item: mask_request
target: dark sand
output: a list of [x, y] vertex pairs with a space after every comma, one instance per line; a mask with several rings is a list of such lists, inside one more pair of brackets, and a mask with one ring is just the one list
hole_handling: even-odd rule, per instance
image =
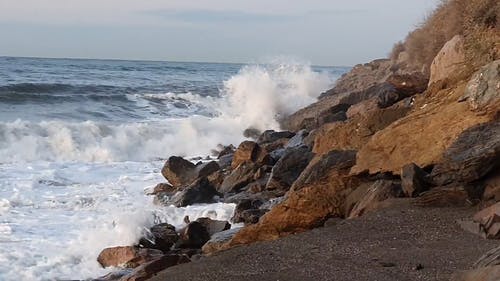
[[[474, 213], [473, 209], [401, 207], [370, 214], [358, 219], [342, 221], [336, 224], [329, 222], [325, 227], [270, 242], [264, 242], [236, 248], [186, 264], [167, 269], [151, 280], [157, 281], [198, 280], [251, 280], [255, 281], [274, 280], [316, 280], [384, 281], [425, 280], [449, 280], [450, 274], [458, 270], [468, 269], [483, 253], [499, 245], [498, 241], [486, 240], [462, 230], [455, 221], [461, 218], [469, 217]], [[413, 268], [422, 263], [423, 269], [419, 270]]]

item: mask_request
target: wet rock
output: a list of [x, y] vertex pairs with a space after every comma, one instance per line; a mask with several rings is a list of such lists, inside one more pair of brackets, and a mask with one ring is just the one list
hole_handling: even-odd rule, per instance
[[474, 215], [473, 221], [479, 224], [479, 228], [481, 236], [490, 239], [500, 239], [500, 202], [482, 210]]
[[279, 131], [279, 132], [272, 130], [266, 130], [261, 134], [257, 140], [258, 145], [259, 144], [270, 143], [275, 142], [281, 139], [288, 139], [292, 138], [295, 134], [295, 133], [288, 131]]
[[414, 200], [414, 204], [418, 206], [425, 207], [457, 207], [466, 206], [470, 205], [467, 191], [461, 186], [449, 186], [445, 187], [441, 187], [435, 188], [423, 193], [418, 197]]
[[406, 165], [402, 168], [401, 175], [401, 183], [404, 193], [409, 197], [416, 197], [421, 193], [428, 190], [430, 186], [427, 179], [427, 173], [415, 164], [411, 163]]
[[184, 207], [189, 205], [205, 203], [214, 203], [215, 201], [214, 197], [220, 195], [215, 188], [206, 177], [204, 177], [199, 179], [184, 189], [180, 192], [176, 193], [172, 198], [164, 203], [170, 203], [178, 207]]
[[179, 247], [182, 248], [187, 248], [198, 249], [202, 247], [210, 238], [210, 234], [205, 226], [199, 222], [195, 221], [189, 223], [185, 228], [181, 230], [180, 234]]
[[127, 267], [135, 267], [141, 264], [149, 261], [160, 256], [164, 254], [161, 250], [141, 248], [130, 246], [124, 246], [122, 247], [114, 247], [103, 249], [99, 255], [97, 260], [102, 267], [108, 267], [112, 266], [116, 267], [120, 266]]
[[457, 35], [446, 43], [434, 59], [430, 67], [430, 77], [429, 84], [432, 84], [440, 80], [447, 79], [454, 77], [465, 69], [465, 55], [464, 40], [463, 36]]
[[287, 149], [284, 154], [277, 163], [273, 166], [269, 180], [265, 188], [269, 190], [274, 190], [287, 191], [292, 185], [309, 163], [314, 155], [307, 147], [303, 146], [302, 147], [292, 148]]
[[236, 220], [233, 221], [236, 223], [244, 223], [245, 225], [257, 223], [262, 216], [270, 210], [260, 209], [247, 209], [249, 210], [245, 210], [238, 214], [238, 216]]
[[214, 161], [203, 163], [196, 165], [182, 158], [183, 157], [172, 156], [166, 162], [162, 169], [162, 174], [169, 182], [173, 186], [177, 188], [189, 185], [197, 179], [201, 177], [205, 177], [216, 171], [220, 168], [218, 164]]
[[218, 252], [227, 248], [227, 244], [241, 228], [235, 228], [231, 229], [216, 233], [211, 238], [202, 248], [202, 250], [203, 254], [208, 255]]
[[305, 130], [300, 130], [291, 138], [290, 138], [288, 142], [284, 147], [284, 149], [289, 148], [293, 148], [300, 147], [306, 145], [304, 141], [305, 138], [309, 135], [309, 131]]
[[271, 159], [268, 153], [255, 142], [251, 141], [245, 141], [240, 144], [238, 148], [234, 154], [231, 166], [233, 170], [243, 163], [253, 163], [257, 165], [264, 165], [269, 163]]
[[248, 128], [243, 132], [243, 136], [247, 138], [250, 138], [255, 140], [258, 139], [261, 134], [261, 131], [259, 129], [253, 128]]
[[204, 217], [206, 218], [199, 218], [195, 221], [199, 223], [200, 223], [207, 231], [210, 237], [216, 233], [230, 229], [231, 225], [230, 223], [226, 221], [214, 220]]
[[382, 180], [378, 180], [370, 186], [365, 195], [353, 208], [348, 218], [354, 218], [359, 217], [369, 212], [372, 212], [379, 209], [383, 207], [383, 202], [388, 199], [393, 198], [399, 198], [403, 196], [403, 192], [399, 183], [392, 181]]
[[220, 159], [224, 156], [234, 154], [234, 153], [236, 149], [231, 143], [231, 145], [225, 146], [223, 146], [219, 153], [217, 158]]
[[229, 244], [232, 246], [259, 241], [272, 240], [291, 234], [321, 226], [326, 219], [342, 215], [342, 206], [347, 194], [359, 184], [358, 178], [348, 176], [349, 168], [354, 164], [355, 152], [348, 152], [334, 151], [312, 160], [292, 187], [284, 201], [274, 207], [260, 219], [258, 223], [246, 227], [236, 234]]
[[93, 281], [117, 281], [121, 279], [123, 277], [131, 273], [132, 271], [132, 269], [121, 269], [123, 270], [114, 271], [107, 274], [98, 278], [94, 279], [91, 280]]
[[237, 166], [224, 180], [219, 188], [219, 192], [225, 193], [232, 192], [236, 192], [246, 186], [254, 180], [254, 176], [258, 169], [258, 167], [252, 163], [246, 162]]
[[171, 185], [167, 183], [160, 183], [156, 185], [151, 192], [147, 193], [147, 195], [157, 195], [163, 193], [175, 193], [177, 190], [177, 188], [176, 188]]
[[258, 199], [244, 199], [240, 201], [236, 205], [235, 209], [234, 214], [231, 220], [235, 223], [239, 223], [244, 222], [245, 217], [244, 219], [243, 213], [244, 211], [254, 209], [258, 209], [263, 203], [263, 201]]
[[474, 74], [468, 83], [463, 97], [459, 100], [462, 101], [467, 100], [470, 106], [473, 110], [477, 110], [492, 104], [500, 98], [500, 60], [497, 60], [488, 64], [480, 69], [477, 73]]
[[190, 260], [187, 256], [181, 255], [173, 255], [164, 255], [153, 260], [140, 266], [135, 269], [130, 273], [122, 277], [119, 281], [144, 281], [149, 279], [159, 272], [169, 267], [177, 265], [184, 263], [190, 262]]
[[160, 250], [164, 252], [168, 252], [174, 244], [178, 241], [179, 237], [174, 226], [167, 223], [161, 223], [154, 226], [150, 228], [149, 233], [146, 237], [140, 238], [139, 245], [146, 248], [151, 248]]
[[232, 153], [224, 155], [220, 157], [219, 156], [218, 163], [221, 169], [226, 169], [231, 167], [231, 164], [233, 160], [234, 154], [235, 153]]
[[500, 166], [500, 120], [489, 122], [474, 126], [464, 131], [446, 151], [443, 156], [443, 160], [435, 166], [431, 173], [432, 179], [437, 185], [443, 185], [455, 182], [458, 183], [469, 183], [480, 179], [496, 168]]

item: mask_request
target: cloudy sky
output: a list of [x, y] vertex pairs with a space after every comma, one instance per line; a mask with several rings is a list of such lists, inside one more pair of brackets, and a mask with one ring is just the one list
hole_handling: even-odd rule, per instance
[[395, 41], [403, 39], [408, 32], [415, 27], [439, 0], [162, 0], [0, 0], [0, 56], [70, 57], [160, 60], [233, 62], [252, 62], [275, 56], [292, 56], [320, 65], [351, 65], [387, 55]]

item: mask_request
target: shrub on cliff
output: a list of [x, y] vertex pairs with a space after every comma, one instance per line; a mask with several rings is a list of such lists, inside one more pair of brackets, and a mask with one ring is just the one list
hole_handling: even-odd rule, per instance
[[459, 34], [464, 36], [467, 60], [471, 67], [472, 71], [484, 64], [500, 57], [499, 51], [500, 33], [500, 1], [496, 0], [443, 0], [435, 11], [431, 13], [421, 25], [416, 29], [408, 34], [404, 42], [401, 42], [395, 45], [391, 54], [391, 59], [397, 59], [400, 54], [404, 51], [408, 54], [409, 63], [415, 68], [422, 69], [425, 73], [429, 73], [429, 68], [434, 58], [447, 41]]

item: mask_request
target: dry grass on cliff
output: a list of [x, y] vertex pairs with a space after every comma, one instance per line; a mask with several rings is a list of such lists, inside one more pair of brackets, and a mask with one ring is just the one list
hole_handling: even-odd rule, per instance
[[473, 69], [488, 62], [499, 58], [500, 26], [500, 1], [496, 0], [444, 0], [433, 13], [432, 12], [419, 27], [408, 35], [404, 42], [401, 42], [395, 45], [391, 54], [391, 58], [396, 59], [402, 51], [407, 51], [410, 62], [415, 68], [422, 69], [427, 72], [432, 61], [444, 44], [454, 36], [461, 33], [465, 38], [465, 45], [467, 59]]

